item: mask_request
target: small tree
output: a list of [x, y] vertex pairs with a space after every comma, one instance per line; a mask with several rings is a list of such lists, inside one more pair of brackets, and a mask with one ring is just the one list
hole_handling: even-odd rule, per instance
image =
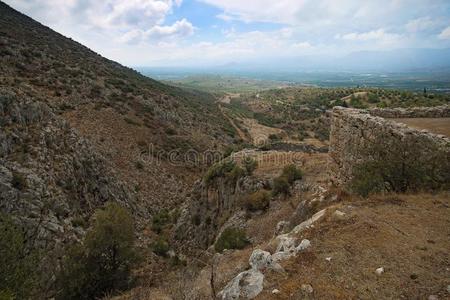
[[303, 175], [301, 170], [297, 168], [294, 164], [291, 164], [284, 167], [281, 176], [287, 177], [286, 178], [289, 184], [293, 184], [294, 182], [294, 181], [302, 179], [302, 177]]
[[247, 195], [244, 199], [244, 205], [247, 210], [252, 211], [264, 210], [268, 208], [270, 204], [270, 193], [264, 190], [259, 190], [249, 195]]
[[257, 168], [258, 164], [256, 160], [252, 158], [248, 157], [246, 157], [243, 161], [244, 167], [248, 175], [252, 175], [255, 169]]
[[290, 193], [290, 186], [288, 181], [286, 177], [282, 176], [278, 176], [280, 177], [276, 177], [273, 182], [273, 189], [272, 191], [274, 196], [281, 194], [282, 194], [285, 196], [289, 195]]
[[22, 230], [16, 226], [8, 216], [0, 213], [0, 299], [28, 299], [36, 286], [37, 281], [36, 270], [37, 255], [33, 252], [27, 251], [24, 236]]
[[68, 252], [63, 263], [63, 267], [59, 279], [61, 290], [58, 296], [59, 299], [93, 299], [118, 290], [122, 290], [128, 287], [130, 283], [130, 273], [131, 267], [137, 262], [137, 253], [134, 246], [134, 234], [133, 221], [131, 216], [126, 210], [116, 203], [108, 203], [104, 209], [96, 212], [92, 219], [92, 227], [88, 232], [83, 244], [79, 244], [72, 247]]
[[247, 244], [248, 246], [249, 242], [244, 231], [242, 229], [230, 227], [226, 228], [220, 236], [215, 244], [215, 249], [217, 252], [221, 252], [226, 249], [243, 249]]

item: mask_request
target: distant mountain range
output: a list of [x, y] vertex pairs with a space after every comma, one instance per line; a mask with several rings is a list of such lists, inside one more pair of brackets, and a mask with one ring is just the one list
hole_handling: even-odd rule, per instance
[[450, 72], [450, 48], [440, 49], [424, 49], [399, 49], [387, 51], [363, 51], [353, 52], [344, 56], [331, 56], [317, 55], [277, 58], [267, 58], [262, 63], [261, 59], [250, 61], [233, 61], [214, 66], [204, 67], [185, 67], [153, 68], [137, 67], [138, 70], [143, 71], [147, 69], [157, 70], [160, 73], [180, 74], [184, 73], [188, 74], [197, 73], [237, 73], [262, 72], [266, 73], [295, 72], [387, 72], [391, 73], [400, 72], [421, 72], [440, 71]]

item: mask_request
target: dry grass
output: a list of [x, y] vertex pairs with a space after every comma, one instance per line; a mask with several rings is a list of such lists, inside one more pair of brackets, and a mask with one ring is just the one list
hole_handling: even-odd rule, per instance
[[450, 118], [397, 118], [391, 120], [408, 125], [410, 127], [417, 129], [425, 129], [431, 132], [437, 134], [441, 134], [450, 137]]
[[[430, 295], [439, 295], [439, 300], [449, 296], [446, 290], [449, 280], [450, 218], [450, 202], [448, 194], [433, 195], [424, 194], [420, 195], [390, 196], [380, 196], [367, 200], [357, 200], [349, 198], [337, 207], [348, 214], [344, 219], [338, 220], [329, 215], [314, 228], [304, 233], [302, 238], [310, 238], [312, 245], [309, 250], [283, 263], [288, 275], [271, 273], [266, 276], [267, 285], [264, 291], [257, 299], [329, 299], [425, 299]], [[313, 295], [305, 295], [301, 290], [301, 284], [311, 284], [314, 289]], [[380, 276], [375, 275], [375, 270], [380, 267], [385, 267], [385, 273]], [[278, 295], [272, 295], [271, 292], [275, 287], [282, 292]], [[331, 257], [331, 262], [326, 261], [326, 257]]]

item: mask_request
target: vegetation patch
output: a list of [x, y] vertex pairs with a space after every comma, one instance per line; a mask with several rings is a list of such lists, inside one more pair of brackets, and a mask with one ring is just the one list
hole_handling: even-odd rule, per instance
[[253, 211], [264, 210], [268, 208], [270, 204], [271, 196], [269, 192], [265, 190], [259, 190], [244, 197], [243, 202], [244, 207], [249, 211]]
[[226, 249], [242, 249], [248, 245], [249, 243], [244, 230], [238, 228], [230, 227], [224, 230], [218, 239], [215, 244], [215, 248], [216, 252], [222, 252]]
[[128, 211], [116, 203], [108, 203], [105, 208], [96, 212], [92, 219], [91, 228], [88, 232], [83, 243], [72, 246], [63, 260], [62, 270], [58, 276], [59, 291], [56, 299], [95, 299], [128, 288], [131, 282], [131, 268], [135, 265], [138, 260], [138, 254], [134, 245], [134, 235], [133, 220]]

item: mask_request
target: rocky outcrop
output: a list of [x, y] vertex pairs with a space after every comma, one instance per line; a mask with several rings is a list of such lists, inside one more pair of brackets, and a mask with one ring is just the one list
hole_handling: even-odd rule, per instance
[[276, 251], [272, 254], [266, 251], [259, 249], [254, 250], [249, 259], [250, 269], [240, 273], [235, 277], [219, 292], [218, 297], [223, 300], [244, 299], [253, 299], [263, 291], [264, 285], [264, 272], [269, 269], [278, 272], [285, 272], [279, 262], [290, 258], [305, 250], [311, 246], [311, 242], [304, 238], [299, 244], [297, 237], [302, 231], [310, 227], [325, 215], [326, 209], [316, 213], [309, 219], [297, 225], [291, 232], [275, 237], [273, 241], [277, 246]]
[[227, 227], [242, 227], [245, 222], [244, 216], [240, 212], [242, 196], [261, 189], [270, 185], [267, 181], [247, 176], [241, 177], [236, 180], [225, 177], [216, 178], [213, 183], [207, 183], [203, 180], [198, 180], [195, 184], [189, 198], [185, 203], [180, 217], [177, 223], [176, 234], [176, 240], [182, 240], [185, 248], [192, 246], [198, 248], [206, 248], [214, 242], [219, 232]]
[[[401, 124], [379, 117], [371, 115], [368, 111], [363, 110], [334, 107], [332, 115], [330, 138], [330, 159], [329, 170], [331, 174], [331, 180], [337, 185], [347, 185], [353, 177], [353, 173], [355, 166], [374, 159], [378, 154], [375, 148], [384, 151], [384, 157], [403, 157], [405, 161], [412, 161], [421, 165], [424, 176], [431, 176], [443, 179], [449, 179], [450, 159], [450, 139], [444, 136], [432, 134], [426, 131], [413, 129]], [[423, 112], [420, 116], [448, 116], [448, 107], [425, 109], [413, 109], [409, 111]], [[406, 116], [401, 112], [410, 110], [387, 110], [385, 115], [393, 117]], [[381, 110], [372, 110], [371, 113], [380, 114]]]
[[87, 220], [94, 210], [109, 200], [119, 202], [138, 215], [145, 211], [137, 207], [134, 197], [122, 183], [117, 180], [103, 157], [97, 154], [87, 142], [81, 138], [62, 120], [54, 114], [48, 105], [29, 97], [15, 94], [1, 89], [0, 94], [0, 212], [8, 214], [20, 225], [24, 228], [29, 246], [40, 249], [53, 258], [57, 258], [65, 244], [81, 238], [84, 234]]

